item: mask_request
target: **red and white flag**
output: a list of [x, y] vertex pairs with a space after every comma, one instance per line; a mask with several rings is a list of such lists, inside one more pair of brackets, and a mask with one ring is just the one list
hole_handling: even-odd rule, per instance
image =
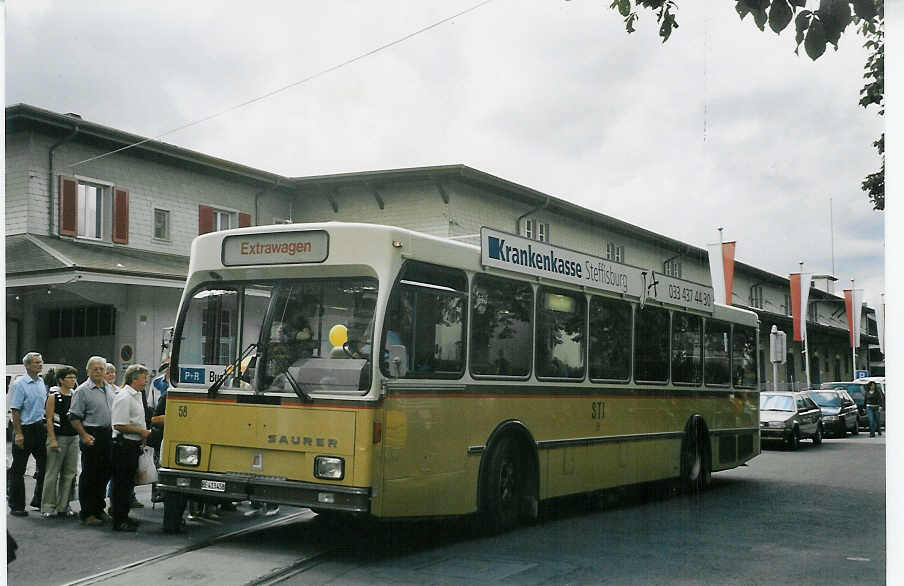
[[790, 292], [793, 326], [793, 339], [796, 341], [802, 341], [806, 339], [806, 320], [807, 306], [812, 273], [793, 273], [789, 275], [790, 285]]
[[714, 298], [716, 302], [731, 305], [733, 288], [734, 264], [734, 259], [736, 244], [735, 240], [728, 242], [711, 244], [707, 245], [712, 283], [714, 291]]
[[860, 324], [862, 311], [863, 293], [863, 289], [854, 289], [852, 290], [844, 290], [845, 304], [848, 320], [851, 348], [857, 348], [860, 346]]

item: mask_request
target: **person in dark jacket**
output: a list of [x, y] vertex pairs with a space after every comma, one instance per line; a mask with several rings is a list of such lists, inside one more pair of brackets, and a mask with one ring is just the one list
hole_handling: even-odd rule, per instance
[[875, 382], [868, 382], [865, 394], [865, 401], [870, 429], [870, 437], [875, 437], [876, 432], [881, 437], [880, 416], [880, 410], [884, 405], [884, 397]]

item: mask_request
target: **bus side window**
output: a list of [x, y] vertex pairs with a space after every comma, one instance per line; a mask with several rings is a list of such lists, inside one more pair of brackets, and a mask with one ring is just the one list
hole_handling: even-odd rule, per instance
[[635, 319], [635, 380], [647, 382], [667, 382], [669, 374], [669, 312], [665, 309], [649, 306], [638, 309]]
[[536, 331], [536, 373], [538, 377], [582, 379], [584, 375], [585, 345], [586, 299], [582, 293], [541, 287], [538, 291], [538, 305]]
[[734, 325], [732, 340], [732, 361], [733, 385], [739, 387], [755, 387], [757, 379], [756, 331], [754, 327]]
[[409, 260], [403, 268], [399, 279], [390, 297], [384, 328], [382, 369], [385, 375], [395, 378], [459, 378], [464, 372], [464, 352], [466, 325], [467, 276], [461, 271]]
[[470, 344], [471, 372], [476, 375], [518, 377], [528, 377], [531, 367], [533, 328], [533, 290], [529, 283], [484, 275], [475, 275], [471, 291], [472, 322]]
[[590, 304], [589, 359], [590, 379], [628, 381], [631, 373], [632, 335], [632, 311], [631, 304], [624, 301], [596, 296], [591, 296]]
[[704, 382], [708, 385], [729, 385], [731, 381], [730, 364], [729, 358], [730, 354], [729, 340], [730, 334], [730, 324], [711, 320], [707, 320], [705, 324], [704, 345]]
[[692, 384], [699, 385], [702, 381], [702, 317], [695, 315], [674, 311], [672, 323], [672, 379], [674, 383]]

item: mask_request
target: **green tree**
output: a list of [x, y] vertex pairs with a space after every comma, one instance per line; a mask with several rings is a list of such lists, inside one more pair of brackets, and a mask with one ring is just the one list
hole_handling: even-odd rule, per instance
[[[767, 24], [776, 34], [781, 34], [793, 21], [796, 34], [796, 55], [802, 43], [806, 53], [813, 61], [823, 55], [829, 44], [837, 51], [841, 34], [851, 25], [866, 39], [864, 46], [869, 50], [864, 76], [866, 82], [861, 91], [860, 106], [877, 105], [880, 116], [884, 114], [884, 0], [734, 0], [736, 11], [742, 21], [750, 15], [755, 26], [764, 31]], [[640, 10], [648, 10], [656, 16], [662, 42], [667, 41], [674, 30], [678, 28], [676, 3], [672, 0], [633, 0], [612, 0], [610, 7], [623, 16], [627, 33], [634, 32]], [[884, 210], [885, 196], [884, 178], [885, 174], [884, 133], [873, 144], [881, 158], [880, 170], [867, 176], [861, 183], [861, 188], [866, 191], [875, 209]]]

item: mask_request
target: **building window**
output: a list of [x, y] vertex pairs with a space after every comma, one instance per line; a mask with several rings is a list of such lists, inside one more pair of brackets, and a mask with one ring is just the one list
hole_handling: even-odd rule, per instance
[[154, 209], [154, 238], [161, 240], [170, 240], [170, 213], [168, 210], [158, 209]]
[[232, 217], [233, 213], [220, 210], [213, 210], [214, 231], [218, 231], [227, 230], [233, 227]]
[[763, 309], [763, 289], [761, 285], [753, 285], [750, 289], [749, 305], [754, 308]]
[[606, 259], [621, 263], [625, 263], [625, 255], [624, 246], [617, 245], [611, 241], [607, 243], [606, 255]]
[[815, 323], [818, 321], [818, 317], [817, 304], [811, 301], [809, 301], [807, 309], [807, 320]]
[[129, 191], [121, 187], [90, 180], [85, 180], [74, 177], [59, 176], [59, 232], [61, 236], [77, 237], [123, 244], [129, 244]]
[[77, 195], [77, 221], [78, 225], [77, 236], [87, 238], [102, 239], [104, 235], [103, 227], [104, 223], [105, 195], [108, 190], [106, 186], [79, 181]]
[[541, 222], [535, 219], [527, 219], [525, 222], [525, 231], [524, 235], [529, 239], [536, 240], [542, 242], [549, 242], [549, 224], [545, 222]]
[[226, 230], [238, 227], [247, 227], [251, 225], [251, 215], [247, 213], [219, 209], [204, 205], [199, 205], [199, 234], [204, 234], [217, 231]]
[[785, 296], [785, 314], [786, 316], [790, 316], [792, 315], [792, 311], [791, 298], [790, 294], [786, 293]]
[[116, 311], [114, 306], [88, 306], [60, 309], [53, 309], [48, 312], [48, 334], [50, 338], [90, 337], [115, 335]]
[[663, 271], [666, 275], [671, 277], [682, 278], [682, 264], [679, 260], [675, 259], [668, 259], [663, 264]]

